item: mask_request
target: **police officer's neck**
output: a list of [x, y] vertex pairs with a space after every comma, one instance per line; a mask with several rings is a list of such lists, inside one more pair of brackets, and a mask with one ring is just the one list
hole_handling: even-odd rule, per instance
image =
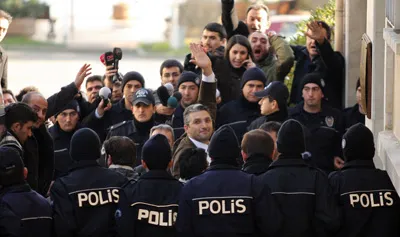
[[130, 111], [132, 110], [132, 106], [133, 106], [131, 102], [128, 100], [130, 99], [124, 98], [124, 103], [125, 109], [126, 109]]
[[322, 105], [320, 104], [314, 106], [310, 106], [305, 103], [304, 102], [303, 110], [307, 112], [313, 114], [321, 112], [322, 108]]

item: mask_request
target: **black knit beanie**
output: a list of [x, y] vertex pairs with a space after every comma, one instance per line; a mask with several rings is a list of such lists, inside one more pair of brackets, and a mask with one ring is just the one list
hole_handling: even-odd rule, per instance
[[78, 101], [74, 99], [72, 100], [61, 110], [55, 114], [55, 118], [56, 117], [65, 110], [71, 109], [76, 111], [79, 115], [80, 117], [80, 107], [78, 102], [76, 102]]
[[135, 80], [140, 82], [143, 89], [145, 86], [145, 81], [143, 77], [140, 73], [135, 71], [131, 71], [131, 72], [126, 73], [123, 78], [122, 83], [122, 93], [124, 90], [124, 88], [128, 81]]
[[101, 145], [100, 140], [98, 136], [92, 129], [86, 128], [82, 128], [75, 132], [71, 139], [70, 146], [70, 155], [72, 159], [76, 161], [85, 160], [96, 160], [100, 158], [101, 150]]
[[279, 130], [277, 137], [277, 149], [279, 153], [291, 155], [299, 155], [305, 151], [305, 144], [304, 133], [302, 125], [298, 121], [290, 119], [284, 122]]
[[178, 89], [180, 85], [185, 82], [192, 82], [197, 86], [199, 87], [200, 85], [201, 80], [199, 76], [195, 73], [191, 71], [184, 71], [180, 76], [178, 80]]
[[241, 150], [239, 141], [236, 134], [232, 127], [228, 125], [223, 125], [212, 135], [210, 143], [208, 147], [208, 154], [213, 160], [220, 159], [231, 159], [235, 161], [240, 155]]
[[171, 149], [167, 139], [164, 135], [158, 134], [151, 137], [144, 145], [142, 149], [142, 159], [146, 164], [149, 170], [166, 170], [168, 165], [172, 158]]
[[346, 161], [357, 160], [372, 160], [375, 154], [374, 138], [372, 133], [364, 124], [358, 123], [349, 128], [343, 136], [342, 142], [342, 146], [344, 157]]
[[312, 72], [314, 73], [309, 73], [304, 76], [302, 80], [301, 89], [303, 89], [306, 84], [310, 83], [317, 84], [324, 94], [325, 82], [321, 74], [317, 72]]
[[263, 71], [260, 69], [256, 67], [252, 67], [254, 68], [250, 68], [245, 71], [240, 82], [240, 87], [243, 88], [248, 81], [255, 80], [261, 81], [264, 85], [264, 87], [267, 80], [267, 79]]

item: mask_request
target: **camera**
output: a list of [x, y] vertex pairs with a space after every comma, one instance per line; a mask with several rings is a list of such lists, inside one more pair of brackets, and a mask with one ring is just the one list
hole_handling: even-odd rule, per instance
[[119, 62], [122, 58], [122, 52], [121, 48], [119, 48], [115, 47], [112, 52], [110, 51], [105, 53], [104, 56], [106, 66], [113, 66], [113, 69], [117, 69], [117, 71], [115, 75], [113, 77], [112, 82], [114, 83], [118, 81], [122, 81], [122, 74], [118, 72], [119, 64]]

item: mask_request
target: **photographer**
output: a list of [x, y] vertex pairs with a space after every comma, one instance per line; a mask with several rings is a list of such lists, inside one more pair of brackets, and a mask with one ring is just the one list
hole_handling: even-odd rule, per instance
[[[131, 110], [132, 108], [132, 103], [131, 103], [133, 95], [138, 89], [143, 88], [145, 82], [143, 77], [139, 72], [132, 71], [125, 74], [122, 81], [121, 88], [123, 92], [124, 98], [113, 104], [108, 100], [102, 100], [99, 104], [96, 110], [91, 113], [86, 119], [85, 117], [84, 125], [94, 130], [99, 136], [103, 142], [107, 134], [108, 130], [111, 126], [128, 120], [132, 120], [133, 118]], [[111, 75], [112, 73], [116, 73], [116, 69], [112, 70], [107, 70], [106, 77]]]

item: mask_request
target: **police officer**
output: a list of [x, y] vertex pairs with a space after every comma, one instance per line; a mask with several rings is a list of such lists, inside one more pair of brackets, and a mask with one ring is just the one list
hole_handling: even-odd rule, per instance
[[120, 212], [117, 216], [118, 231], [121, 236], [136, 236], [140, 237], [155, 236], [176, 236], [175, 223], [178, 211], [178, 204], [179, 196], [182, 185], [179, 181], [172, 177], [167, 171], [172, 165], [171, 149], [167, 139], [164, 135], [158, 134], [150, 138], [143, 147], [142, 165], [149, 171], [142, 175], [137, 182], [131, 181], [128, 185], [123, 188], [126, 195], [126, 202], [121, 200], [120, 204], [121, 208]]
[[[52, 236], [52, 212], [51, 207], [47, 200], [31, 189], [29, 185], [25, 181], [28, 170], [24, 166], [21, 155], [15, 148], [9, 147], [0, 147], [0, 183], [1, 187], [0, 191], [1, 205], [3, 205], [9, 209], [9, 214], [8, 227], [10, 232], [19, 232], [21, 236], [39, 236], [48, 237]], [[19, 229], [11, 229], [10, 227], [15, 225], [19, 225]], [[1, 234], [1, 236], [10, 236]]]
[[68, 174], [56, 180], [55, 181], [50, 191], [50, 196], [53, 201], [53, 213], [54, 228], [57, 236], [115, 236], [115, 227], [114, 216], [120, 196], [120, 187], [128, 181], [124, 176], [111, 170], [99, 167], [96, 161], [100, 156], [100, 151], [101, 147], [100, 140], [96, 133], [92, 130], [88, 128], [82, 128], [75, 133], [72, 137], [70, 147], [70, 156], [74, 160], [74, 164]]
[[274, 195], [283, 214], [285, 216], [284, 225], [276, 236], [319, 236], [323, 233], [336, 231], [340, 227], [339, 213], [330, 189], [328, 178], [323, 172], [306, 164], [301, 155], [305, 150], [305, 145], [303, 129], [301, 124], [294, 120], [290, 119], [283, 124], [278, 133], [277, 148], [280, 153], [277, 160], [272, 163], [267, 171], [260, 176], [264, 184], [270, 187], [273, 195]]
[[386, 172], [375, 168], [373, 161], [375, 153], [374, 140], [372, 132], [362, 124], [360, 123], [354, 125], [344, 134], [342, 142], [343, 150], [345, 161], [344, 167], [339, 171], [331, 173], [329, 178], [335, 193], [342, 212], [342, 227], [336, 236], [363, 236], [367, 237], [378, 236], [400, 236], [400, 214], [399, 197], [393, 186], [391, 181]]
[[302, 82], [302, 91], [304, 100], [295, 107], [289, 110], [289, 117], [298, 121], [305, 127], [306, 127], [305, 132], [307, 146], [307, 151], [311, 153], [310, 163], [323, 170], [328, 174], [336, 168], [337, 169], [343, 167], [342, 153], [340, 145], [341, 137], [343, 130], [343, 121], [341, 111], [331, 107], [324, 99], [324, 91], [325, 93], [324, 81], [320, 73], [310, 73], [305, 75]]
[[141, 164], [141, 158], [142, 148], [144, 144], [149, 138], [150, 130], [155, 124], [154, 118], [155, 108], [155, 102], [153, 94], [150, 90], [142, 88], [135, 92], [133, 96], [132, 103], [132, 108], [133, 120], [129, 120], [115, 125], [111, 127], [109, 132], [107, 136], [107, 139], [114, 136], [124, 136], [128, 137], [133, 140], [136, 146], [136, 157], [135, 166]]
[[270, 121], [283, 122], [287, 119], [288, 115], [288, 110], [286, 105], [289, 94], [288, 89], [285, 84], [279, 81], [274, 81], [269, 84], [263, 91], [256, 92], [254, 95], [259, 98], [260, 112], [263, 116], [259, 118], [252, 122], [248, 128], [248, 130], [258, 129], [263, 123]]
[[178, 232], [183, 236], [256, 236], [257, 234], [272, 235], [279, 230], [281, 223], [281, 215], [276, 205], [268, 188], [259, 183], [254, 176], [241, 171], [237, 166], [236, 158], [240, 156], [240, 145], [232, 128], [225, 124], [215, 132], [209, 145], [208, 152], [212, 160], [210, 167], [202, 174], [189, 180], [182, 189], [180, 198], [177, 224]]
[[76, 130], [82, 127], [79, 122], [80, 114], [80, 106], [76, 100], [73, 100], [67, 104], [66, 107], [55, 116], [56, 122], [49, 130], [50, 135], [53, 139], [54, 145], [55, 168], [54, 175], [54, 179], [55, 179], [62, 175], [67, 173], [69, 169], [73, 162], [69, 154], [69, 147], [71, 139]]

